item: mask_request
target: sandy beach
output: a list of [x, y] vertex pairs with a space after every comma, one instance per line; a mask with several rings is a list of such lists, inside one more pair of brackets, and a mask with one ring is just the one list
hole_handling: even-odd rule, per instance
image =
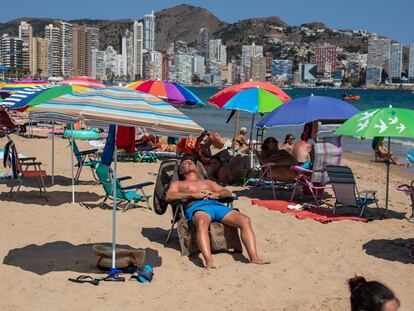
[[[163, 310], [350, 310], [346, 280], [356, 274], [383, 282], [393, 289], [401, 302], [401, 310], [412, 310], [414, 303], [413, 289], [414, 260], [409, 257], [405, 246], [407, 242], [414, 242], [413, 225], [405, 217], [411, 215], [410, 198], [394, 189], [398, 184], [411, 182], [414, 176], [394, 167], [391, 174], [389, 219], [365, 223], [354, 221], [338, 221], [324, 224], [311, 220], [300, 220], [291, 216], [250, 204], [252, 199], [272, 199], [271, 191], [252, 191], [237, 187], [229, 187], [239, 198], [235, 206], [252, 218], [260, 256], [272, 261], [270, 265], [258, 266], [247, 263], [246, 255], [223, 253], [215, 254], [218, 270], [203, 269], [200, 254], [192, 257], [181, 257], [176, 232], [167, 248], [163, 243], [170, 225], [171, 211], [161, 216], [148, 209], [137, 208], [117, 213], [117, 243], [147, 250], [147, 262], [154, 267], [155, 277], [151, 284], [132, 282], [119, 283], [101, 282], [98, 286], [71, 283], [66, 279], [82, 274], [99, 275], [91, 248], [95, 244], [111, 242], [112, 210], [99, 208], [104, 192], [101, 186], [95, 183], [87, 167], [82, 174], [80, 185], [76, 185], [76, 200], [77, 204], [71, 204], [71, 179], [70, 148], [67, 140], [56, 139], [56, 184], [51, 186], [50, 178], [46, 179], [49, 202], [45, 201], [34, 186], [23, 186], [17, 200], [8, 197], [9, 186], [0, 184], [0, 216], [2, 220], [0, 233], [1, 281], [0, 310]], [[381, 207], [384, 207], [385, 187], [385, 167], [362, 155], [345, 154], [342, 163], [353, 168], [360, 189], [377, 189]], [[27, 156], [36, 156], [47, 172], [51, 174], [51, 138], [28, 139], [13, 135], [19, 152]], [[154, 180], [159, 164], [119, 162], [119, 176], [131, 175], [134, 183]], [[280, 199], [289, 199], [290, 193], [278, 193]], [[87, 148], [86, 143], [78, 143], [82, 149]], [[0, 145], [4, 146], [6, 139], [1, 138]]]

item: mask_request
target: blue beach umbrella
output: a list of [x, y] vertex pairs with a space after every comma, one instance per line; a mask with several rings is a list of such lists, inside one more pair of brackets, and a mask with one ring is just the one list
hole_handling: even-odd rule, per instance
[[292, 100], [283, 105], [280, 106], [264, 117], [261, 121], [257, 123], [257, 126], [261, 128], [268, 127], [283, 126], [294, 125], [296, 126], [319, 120], [334, 120], [343, 121], [348, 119], [360, 111], [350, 104], [342, 100], [335, 98], [323, 96], [311, 96], [305, 97]]

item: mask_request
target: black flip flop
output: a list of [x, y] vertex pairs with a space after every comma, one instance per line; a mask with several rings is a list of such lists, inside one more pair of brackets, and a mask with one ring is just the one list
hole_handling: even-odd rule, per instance
[[69, 281], [77, 283], [88, 283], [96, 286], [99, 285], [99, 280], [87, 275], [81, 275], [76, 278], [77, 279], [69, 278], [68, 279]]

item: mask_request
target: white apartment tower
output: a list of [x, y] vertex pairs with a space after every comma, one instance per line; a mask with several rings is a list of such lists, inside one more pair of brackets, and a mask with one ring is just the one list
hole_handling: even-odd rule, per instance
[[133, 34], [128, 28], [125, 32], [124, 36], [122, 38], [122, 47], [121, 51], [122, 55], [122, 75], [131, 79], [133, 78]]
[[61, 72], [63, 77], [72, 77], [72, 26], [70, 23], [59, 21], [55, 24], [60, 28], [60, 46], [61, 68]]
[[24, 21], [21, 21], [20, 25], [19, 26], [19, 38], [23, 40], [22, 45], [23, 43], [22, 50], [22, 68], [23, 70], [32, 71], [31, 65], [32, 63], [31, 57], [32, 57], [31, 53], [32, 47], [31, 48], [32, 42], [32, 29], [31, 25]]
[[0, 41], [0, 65], [21, 70], [22, 68], [22, 62], [23, 58], [22, 56], [23, 40], [19, 38], [15, 37], [11, 37], [7, 34], [3, 34]]
[[132, 80], [137, 80], [142, 78], [143, 76], [143, 25], [141, 22], [135, 21], [133, 25], [133, 75]]
[[226, 46], [222, 44], [222, 40], [220, 39], [211, 39], [213, 40], [209, 40], [209, 58], [210, 62], [213, 62], [225, 65], [227, 64], [227, 59]]
[[48, 42], [48, 77], [61, 77], [60, 46], [60, 29], [56, 27], [52, 24], [48, 24], [50, 25], [45, 26], [45, 38]]
[[150, 52], [154, 51], [155, 47], [155, 16], [153, 10], [151, 14], [144, 15], [144, 49], [145, 49], [149, 52]]
[[402, 45], [397, 43], [393, 43], [391, 46], [390, 54], [389, 71], [389, 77], [391, 80], [394, 79], [401, 79], [402, 65], [402, 59], [403, 49]]
[[389, 66], [390, 52], [390, 39], [377, 39], [370, 39], [368, 42], [367, 70], [366, 75], [366, 84], [381, 83], [382, 71], [384, 70], [388, 70]]
[[250, 80], [251, 78], [251, 70], [252, 58], [254, 57], [258, 57], [263, 56], [263, 46], [255, 45], [257, 44], [253, 43], [250, 45], [243, 45], [242, 48], [241, 67], [241, 71], [240, 76], [241, 82], [245, 82]]

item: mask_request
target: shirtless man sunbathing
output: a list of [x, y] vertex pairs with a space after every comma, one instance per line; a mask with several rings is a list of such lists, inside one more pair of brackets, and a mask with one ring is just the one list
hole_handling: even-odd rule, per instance
[[182, 199], [188, 199], [185, 205], [185, 211], [187, 219], [193, 222], [196, 228], [197, 243], [204, 259], [207, 268], [215, 268], [210, 246], [210, 241], [208, 232], [209, 226], [212, 221], [221, 222], [230, 226], [239, 228], [241, 231], [241, 239], [248, 253], [251, 262], [257, 264], [266, 264], [271, 263], [262, 260], [257, 254], [255, 237], [249, 217], [217, 201], [217, 199], [231, 197], [233, 193], [213, 181], [200, 179], [197, 173], [196, 164], [194, 159], [190, 157], [185, 157], [180, 164], [179, 171], [185, 180], [181, 181], [174, 181], [167, 192], [166, 198], [169, 202]]

